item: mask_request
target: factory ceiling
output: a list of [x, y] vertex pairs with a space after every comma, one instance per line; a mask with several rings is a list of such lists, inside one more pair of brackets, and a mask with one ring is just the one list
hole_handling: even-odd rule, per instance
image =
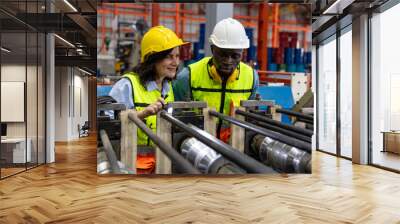
[[[18, 42], [18, 34], [27, 32], [54, 33], [58, 36], [55, 40], [55, 47], [56, 65], [65, 65], [82, 67], [92, 71], [96, 71], [96, 60], [97, 56], [96, 49], [96, 35], [97, 19], [96, 8], [97, 2], [94, 0], [43, 1], [37, 1], [31, 2], [15, 0], [2, 0], [0, 3], [0, 26], [3, 33], [7, 33], [6, 37], [11, 38], [14, 36]], [[28, 45], [28, 56], [30, 51], [29, 49], [30, 45]], [[13, 45], [10, 40], [8, 45]]]

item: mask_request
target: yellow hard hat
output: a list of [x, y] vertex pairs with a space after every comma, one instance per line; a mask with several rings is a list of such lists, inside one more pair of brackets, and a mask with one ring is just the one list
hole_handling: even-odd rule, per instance
[[141, 62], [143, 62], [146, 57], [146, 56], [150, 55], [154, 53], [160, 52], [180, 46], [186, 44], [186, 42], [184, 42], [171, 30], [163, 26], [157, 26], [149, 29], [149, 31], [144, 34], [141, 44]]

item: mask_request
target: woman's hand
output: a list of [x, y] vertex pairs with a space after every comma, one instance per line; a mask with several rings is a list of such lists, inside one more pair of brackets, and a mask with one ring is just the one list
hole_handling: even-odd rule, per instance
[[143, 119], [149, 116], [157, 114], [163, 107], [165, 103], [164, 99], [160, 97], [155, 103], [151, 104], [143, 109], [143, 110], [138, 112], [137, 116], [141, 119]]

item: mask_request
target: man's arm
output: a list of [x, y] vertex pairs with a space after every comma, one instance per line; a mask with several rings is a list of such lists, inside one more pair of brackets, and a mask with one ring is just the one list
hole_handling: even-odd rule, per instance
[[172, 83], [175, 101], [189, 101], [191, 100], [189, 82], [189, 69], [187, 68], [183, 68], [182, 71], [177, 74], [177, 78]]
[[258, 93], [259, 81], [259, 77], [257, 72], [254, 68], [253, 80], [254, 79], [253, 85], [252, 92], [249, 98], [250, 100], [254, 100], [256, 96], [257, 91]]

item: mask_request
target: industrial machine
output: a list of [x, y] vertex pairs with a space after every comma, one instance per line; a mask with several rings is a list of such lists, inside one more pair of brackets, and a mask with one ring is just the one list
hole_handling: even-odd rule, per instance
[[[311, 141], [312, 131], [291, 125], [285, 124], [275, 120], [283, 113], [287, 114], [291, 112], [283, 110], [276, 106], [272, 101], [242, 101], [240, 107], [235, 109], [233, 116], [227, 116], [207, 107], [205, 102], [177, 102], [169, 103], [157, 116], [157, 133], [153, 133], [136, 115], [135, 110], [125, 110], [120, 113], [121, 124], [120, 157], [111, 158], [114, 169], [110, 164], [103, 169], [98, 168], [104, 173], [136, 173], [136, 156], [141, 147], [136, 145], [136, 133], [138, 127], [147, 134], [155, 146], [156, 164], [155, 174], [212, 174], [275, 173], [311, 173]], [[227, 144], [216, 138], [216, 124], [219, 119], [231, 123], [232, 132], [230, 144]], [[109, 149], [114, 147], [102, 136], [103, 148]], [[306, 115], [298, 113], [292, 116], [300, 116], [304, 119], [310, 119]], [[259, 110], [267, 105], [267, 111]]]
[[[120, 160], [120, 150], [121, 128], [120, 112], [126, 110], [126, 105], [117, 103], [112, 97], [106, 96], [102, 96], [97, 98], [97, 116], [98, 144], [97, 157], [98, 165], [97, 170], [99, 174], [116, 173], [129, 173], [129, 172], [122, 163], [116, 164], [116, 161]], [[124, 170], [124, 172], [116, 170], [117, 165], [121, 170]], [[116, 157], [115, 160], [110, 159], [110, 157]], [[114, 169], [112, 169], [113, 165]]]

